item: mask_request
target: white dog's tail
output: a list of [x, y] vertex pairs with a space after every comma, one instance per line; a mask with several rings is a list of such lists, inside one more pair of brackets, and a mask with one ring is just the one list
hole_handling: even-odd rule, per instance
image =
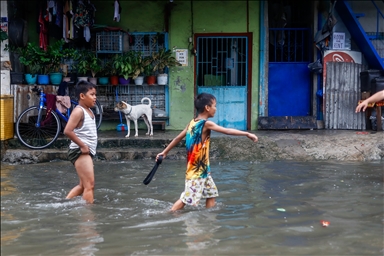
[[141, 103], [144, 104], [143, 102], [146, 100], [149, 102], [148, 105], [151, 106], [151, 100], [147, 97], [145, 97], [141, 99]]

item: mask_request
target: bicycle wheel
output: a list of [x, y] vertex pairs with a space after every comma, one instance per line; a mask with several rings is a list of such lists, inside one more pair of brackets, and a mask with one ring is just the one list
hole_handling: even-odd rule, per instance
[[51, 112], [51, 115], [47, 115], [47, 110], [45, 106], [41, 111], [40, 116], [41, 116], [39, 125], [37, 125], [37, 121], [39, 113], [39, 107], [33, 106], [23, 111], [18, 118], [16, 124], [16, 134], [20, 142], [27, 147], [33, 149], [41, 149], [45, 148], [49, 146], [56, 140], [59, 135], [61, 128], [60, 120], [55, 112]]
[[[102, 109], [100, 104], [98, 100], [96, 100], [96, 103], [94, 107], [92, 108], [91, 109], [94, 114], [96, 121], [95, 119], [97, 130], [101, 126], [102, 118]], [[71, 101], [71, 112], [72, 112], [74, 108], [78, 105], [77, 100], [76, 102], [73, 98]]]
[[96, 103], [94, 107], [90, 109], [93, 111], [93, 112], [95, 116], [97, 129], [101, 126], [102, 118], [102, 108], [98, 100], [96, 100]]

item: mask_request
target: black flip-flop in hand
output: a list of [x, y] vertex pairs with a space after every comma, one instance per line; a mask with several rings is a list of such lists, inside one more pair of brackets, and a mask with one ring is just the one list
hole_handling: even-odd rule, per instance
[[162, 163], [163, 158], [164, 157], [160, 155], [157, 160], [155, 165], [151, 171], [144, 180], [143, 183], [144, 185], [148, 185], [151, 181], [155, 174], [159, 165]]

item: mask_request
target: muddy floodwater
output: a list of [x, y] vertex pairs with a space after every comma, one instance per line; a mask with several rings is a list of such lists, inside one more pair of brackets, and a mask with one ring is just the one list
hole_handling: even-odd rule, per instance
[[[207, 210], [202, 205], [196, 208], [188, 207], [174, 214], [168, 211], [180, 195], [184, 187], [185, 161], [164, 159], [150, 185], [146, 186], [141, 183], [154, 165], [154, 161], [95, 162], [95, 204], [89, 206], [79, 197], [72, 200], [64, 199], [69, 190], [78, 182], [73, 165], [66, 161], [41, 164], [12, 166], [1, 164], [1, 255], [217, 255], [383, 255], [383, 162], [297, 162], [283, 161], [275, 162], [211, 161], [211, 171], [219, 191], [216, 207]], [[322, 220], [329, 222], [328, 226], [322, 226]]]

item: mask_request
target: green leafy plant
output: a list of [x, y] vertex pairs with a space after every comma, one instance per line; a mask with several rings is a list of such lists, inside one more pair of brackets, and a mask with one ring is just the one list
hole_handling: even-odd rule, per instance
[[84, 50], [79, 50], [75, 62], [76, 60], [75, 68], [78, 74], [82, 75], [80, 76], [85, 76], [88, 70], [88, 63], [85, 56], [86, 56], [86, 51]]
[[115, 69], [113, 64], [114, 62], [114, 58], [118, 57], [115, 54], [112, 58], [106, 59], [102, 65], [103, 68], [102, 69], [100, 72], [102, 76], [112, 76], [117, 75], [117, 73], [116, 69]]
[[158, 71], [159, 74], [164, 74], [165, 72], [165, 68], [169, 67], [180, 66], [182, 65], [177, 61], [175, 57], [172, 56], [172, 51], [170, 50], [166, 50], [163, 48], [159, 50], [159, 51], [152, 54], [152, 59], [154, 64], [153, 71]]
[[17, 47], [10, 45], [9, 45], [7, 50], [8, 50], [15, 53], [19, 55], [19, 59], [20, 63], [24, 65], [26, 69], [26, 72], [31, 74], [33, 75], [38, 74], [41, 68], [40, 65], [38, 56], [35, 51], [39, 51], [39, 49], [37, 45], [30, 43], [26, 43], [28, 44], [24, 47]]
[[140, 52], [134, 52], [133, 58], [132, 61], [132, 66], [133, 70], [132, 73], [133, 73], [132, 78], [135, 79], [140, 75], [142, 75], [146, 72], [151, 71], [151, 67], [152, 59], [149, 57], [142, 57], [142, 53]]
[[97, 76], [95, 75], [102, 71], [103, 68], [101, 60], [94, 54], [95, 55], [90, 56], [89, 63], [89, 68], [91, 72], [92, 77], [93, 77]]
[[115, 68], [118, 75], [120, 75], [127, 79], [130, 77], [133, 77], [134, 72], [133, 65], [135, 55], [134, 51], [127, 51], [120, 55], [116, 55], [113, 59], [113, 68]]
[[[76, 61], [75, 67], [79, 75], [86, 76], [89, 71], [91, 72], [93, 77], [97, 74], [96, 73], [100, 71], [101, 68], [96, 67], [98, 62], [98, 60], [96, 56], [95, 57], [95, 53], [90, 50], [86, 49], [82, 49], [77, 51], [76, 57], [75, 61]], [[98, 67], [101, 67], [101, 63], [99, 63]]]
[[8, 39], [8, 34], [4, 31], [0, 29], [0, 41], [2, 42]]
[[47, 47], [47, 51], [45, 52], [46, 56], [50, 61], [48, 61], [47, 68], [47, 72], [49, 73], [56, 72], [60, 72], [60, 65], [64, 56], [63, 54], [64, 52], [62, 48], [65, 43], [66, 42], [62, 39], [58, 41]]
[[143, 61], [149, 64], [144, 67], [143, 74], [146, 76], [150, 76], [154, 75], [153, 66], [153, 60], [151, 56], [146, 56], [148, 57], [145, 57]]

